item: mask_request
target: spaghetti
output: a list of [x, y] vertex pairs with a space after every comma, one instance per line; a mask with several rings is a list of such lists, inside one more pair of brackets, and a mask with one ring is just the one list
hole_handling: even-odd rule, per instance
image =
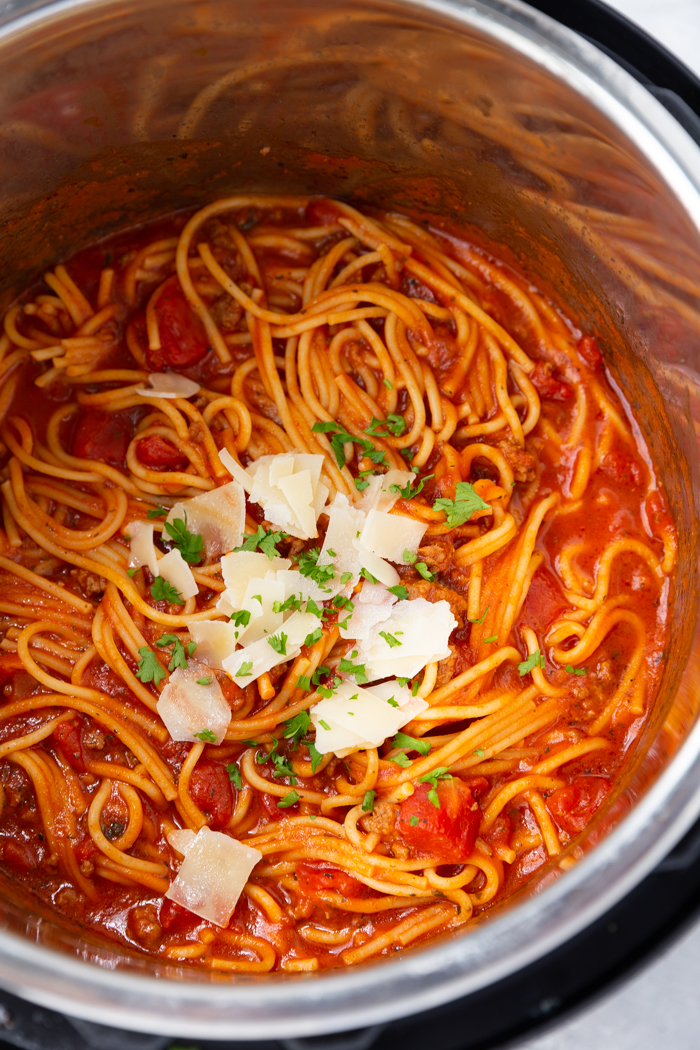
[[[510, 894], [583, 832], [612, 790], [649, 714], [663, 668], [666, 612], [676, 553], [675, 532], [656, 473], [597, 347], [522, 278], [462, 240], [393, 212], [369, 214], [330, 200], [249, 195], [213, 202], [197, 212], [114, 237], [60, 265], [6, 313], [0, 345], [2, 472], [0, 714], [0, 860], [7, 876], [22, 880], [66, 918], [159, 958], [226, 972], [305, 971], [366, 961], [462, 926]], [[242, 481], [249, 488], [240, 548], [324, 589], [341, 554], [320, 548], [336, 514], [353, 522], [386, 476], [397, 477], [386, 513], [396, 534], [421, 537], [400, 556], [375, 560], [340, 574], [334, 591], [276, 603], [275, 663], [257, 671], [244, 635], [222, 662], [209, 657], [201, 625], [249, 627], [251, 610], [228, 605], [230, 545], [214, 552], [192, 528], [201, 497]], [[171, 887], [207, 828], [258, 853], [230, 921], [216, 923], [174, 902]], [[249, 480], [266, 461], [318, 463], [316, 533], [285, 530]], [[402, 631], [386, 631], [380, 660], [359, 633], [347, 637], [362, 602], [384, 602], [386, 624], [421, 609], [427, 634], [441, 614], [449, 643], [408, 676], [380, 671], [399, 665]], [[411, 712], [382, 740], [318, 750], [328, 725], [319, 712], [347, 686], [352, 700], [390, 681], [381, 702]], [[223, 727], [173, 737], [163, 704], [173, 686], [190, 672], [225, 705]], [[318, 625], [288, 654], [294, 616], [316, 615]], [[174, 556], [194, 581], [189, 597], [165, 573]], [[148, 557], [134, 558], [135, 541], [147, 529], [156, 537]], [[163, 395], [153, 377], [175, 373], [180, 384]]]

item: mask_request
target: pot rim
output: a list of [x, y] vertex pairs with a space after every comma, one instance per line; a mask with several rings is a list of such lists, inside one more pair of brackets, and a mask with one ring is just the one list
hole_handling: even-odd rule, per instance
[[[380, 1024], [439, 1006], [511, 974], [560, 945], [608, 910], [654, 868], [700, 815], [700, 724], [694, 726], [665, 770], [627, 816], [571, 870], [531, 898], [504, 910], [498, 917], [457, 936], [386, 959], [348, 969], [258, 979], [240, 978], [225, 984], [157, 978], [139, 972], [114, 970], [111, 963], [85, 962], [0, 930], [0, 984], [11, 992], [43, 1006], [93, 1022], [160, 1034], [167, 1018], [173, 1018], [173, 1035], [192, 1037], [255, 1040], [318, 1035]], [[422, 11], [442, 15], [520, 53], [578, 92], [624, 133], [655, 169], [700, 233], [700, 149], [664, 106], [634, 78], [590, 42], [519, 0], [394, 0], [419, 15]], [[41, 23], [58, 22], [65, 14], [109, 5], [113, 0], [59, 0], [6, 21], [0, 28], [0, 43]]]

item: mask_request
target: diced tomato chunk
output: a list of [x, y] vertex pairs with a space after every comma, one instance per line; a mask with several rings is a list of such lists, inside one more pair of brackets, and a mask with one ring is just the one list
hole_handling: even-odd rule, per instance
[[162, 471], [182, 471], [187, 467], [189, 460], [169, 442], [157, 435], [149, 435], [137, 442], [137, 454], [140, 461], [150, 469]]
[[598, 368], [602, 361], [602, 355], [595, 337], [587, 335], [584, 335], [577, 345], [577, 350], [581, 356], [592, 369]]
[[299, 806], [297, 802], [290, 806], [282, 808], [279, 807], [280, 797], [262, 791], [258, 797], [266, 814], [274, 820], [279, 820], [287, 816], [296, 816], [299, 812]]
[[217, 678], [225, 700], [234, 709], [240, 706], [245, 697], [244, 690], [227, 675], [223, 674]]
[[87, 410], [80, 414], [73, 436], [72, 449], [73, 455], [80, 458], [103, 461], [112, 466], [123, 469], [126, 464], [126, 453], [133, 434], [133, 426], [131, 420], [123, 413], [111, 413], [100, 410]]
[[570, 834], [577, 834], [584, 830], [610, 791], [611, 785], [610, 781], [602, 777], [594, 776], [578, 776], [573, 779], [572, 783], [559, 788], [546, 799], [547, 807], [559, 826]]
[[167, 930], [171, 927], [179, 920], [191, 920], [191, 913], [181, 906], [168, 898], [164, 897], [161, 901], [159, 916], [159, 921], [162, 928]]
[[4, 840], [0, 844], [0, 857], [7, 863], [18, 869], [27, 872], [34, 870], [38, 866], [39, 858], [35, 849], [28, 843], [21, 841], [17, 841], [9, 838]]
[[428, 784], [418, 784], [414, 794], [400, 803], [397, 827], [404, 841], [416, 855], [426, 855], [437, 858], [441, 864], [460, 863], [466, 861], [473, 850], [481, 819], [481, 812], [470, 788], [457, 777], [437, 782], [438, 809], [429, 797], [432, 787]]
[[203, 324], [193, 310], [183, 292], [178, 277], [174, 276], [167, 281], [163, 290], [156, 301], [155, 309], [160, 337], [161, 347], [155, 350], [148, 347], [146, 353], [148, 367], [155, 371], [162, 371], [168, 368], [187, 368], [202, 360], [210, 348], [210, 342]]
[[208, 759], [203, 759], [195, 766], [190, 779], [189, 789], [192, 799], [207, 817], [209, 825], [213, 827], [224, 827], [231, 818], [233, 811], [233, 792], [231, 782], [225, 767], [221, 763]]
[[342, 213], [334, 201], [327, 198], [317, 198], [311, 200], [306, 207], [305, 214], [307, 222], [314, 226], [323, 226], [335, 224]]
[[313, 896], [323, 891], [333, 891], [345, 898], [357, 897], [364, 895], [365, 887], [361, 882], [343, 871], [332, 867], [316, 866], [309, 863], [300, 863], [296, 869], [297, 885], [303, 895]]
[[626, 483], [628, 486], [637, 488], [643, 483], [644, 477], [640, 463], [630, 453], [613, 450], [606, 454], [599, 468], [602, 473], [618, 484]]
[[553, 375], [553, 366], [547, 362], [538, 361], [529, 378], [542, 398], [560, 401], [567, 400], [573, 396], [573, 392], [570, 386]]
[[95, 845], [92, 839], [88, 837], [89, 838], [85, 838], [74, 846], [74, 853], [78, 862], [82, 862], [86, 860], [90, 859], [99, 853], [98, 849]]
[[67, 762], [78, 772], [86, 772], [85, 757], [82, 742], [80, 725], [72, 720], [59, 724], [52, 734], [53, 738]]
[[534, 574], [520, 615], [519, 622], [521, 626], [530, 626], [539, 636], [549, 626], [568, 605], [555, 576], [547, 568], [539, 568]]

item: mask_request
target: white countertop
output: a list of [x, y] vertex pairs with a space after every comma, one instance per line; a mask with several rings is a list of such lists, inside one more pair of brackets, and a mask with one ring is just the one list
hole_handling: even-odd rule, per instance
[[[700, 921], [640, 973], [614, 991], [564, 1022], [518, 1045], [518, 1050], [667, 1050], [700, 1050]], [[607, 0], [608, 4], [641, 26], [700, 75], [700, 0]]]

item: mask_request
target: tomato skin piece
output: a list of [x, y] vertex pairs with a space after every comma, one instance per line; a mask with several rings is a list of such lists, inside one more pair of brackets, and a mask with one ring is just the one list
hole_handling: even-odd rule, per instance
[[535, 572], [519, 617], [519, 624], [533, 628], [539, 636], [554, 621], [561, 612], [569, 606], [553, 573], [545, 567], [541, 567]]
[[585, 829], [611, 789], [611, 782], [605, 778], [596, 776], [580, 776], [574, 778], [572, 782], [554, 791], [546, 800], [547, 808], [561, 829], [576, 835]]
[[301, 893], [306, 896], [314, 896], [324, 891], [331, 891], [339, 893], [344, 898], [363, 896], [365, 888], [362, 883], [342, 870], [331, 867], [318, 867], [308, 863], [300, 863], [296, 869], [297, 885]]
[[[431, 787], [428, 783], [418, 785], [413, 795], [401, 802], [397, 822], [397, 828], [403, 839], [415, 855], [428, 855], [437, 859], [442, 864], [464, 863], [473, 851], [479, 829], [482, 814], [470, 788], [457, 777], [448, 780], [438, 781], [437, 792], [440, 808], [435, 807], [429, 798]], [[412, 825], [411, 818], [417, 818]]]
[[5, 839], [0, 845], [0, 857], [8, 864], [24, 872], [29, 872], [36, 869], [39, 862], [39, 858], [34, 848], [27, 842], [10, 839]]
[[563, 381], [556, 378], [552, 373], [552, 367], [549, 363], [538, 361], [533, 370], [528, 377], [542, 398], [559, 401], [569, 400], [574, 395], [571, 387]]
[[602, 364], [602, 355], [599, 347], [596, 338], [588, 335], [584, 335], [577, 345], [578, 352], [591, 369], [596, 369]]
[[172, 276], [166, 283], [155, 304], [155, 310], [160, 337], [161, 347], [157, 349], [146, 348], [146, 356], [148, 367], [153, 371], [163, 371], [168, 368], [186, 368], [196, 364], [204, 358], [211, 347], [205, 327], [190, 305], [183, 292], [177, 276]]
[[67, 721], [57, 726], [52, 735], [53, 738], [65, 759], [77, 772], [82, 773], [86, 772], [85, 756], [82, 743], [81, 728], [77, 722]]
[[224, 827], [231, 818], [233, 811], [233, 792], [229, 776], [222, 764], [209, 759], [203, 759], [197, 763], [191, 775], [189, 786], [189, 791], [194, 803], [206, 814], [210, 827]]
[[308, 223], [313, 226], [323, 226], [334, 225], [343, 214], [334, 202], [327, 198], [317, 198], [310, 201], [307, 205], [305, 211], [305, 216]]
[[137, 455], [142, 464], [151, 469], [161, 471], [183, 471], [190, 461], [169, 442], [157, 435], [149, 435], [137, 442]]
[[111, 413], [100, 410], [87, 410], [80, 414], [73, 436], [72, 447], [73, 455], [80, 458], [103, 461], [114, 467], [124, 469], [126, 465], [126, 453], [133, 434], [133, 426], [131, 420], [122, 413]]

